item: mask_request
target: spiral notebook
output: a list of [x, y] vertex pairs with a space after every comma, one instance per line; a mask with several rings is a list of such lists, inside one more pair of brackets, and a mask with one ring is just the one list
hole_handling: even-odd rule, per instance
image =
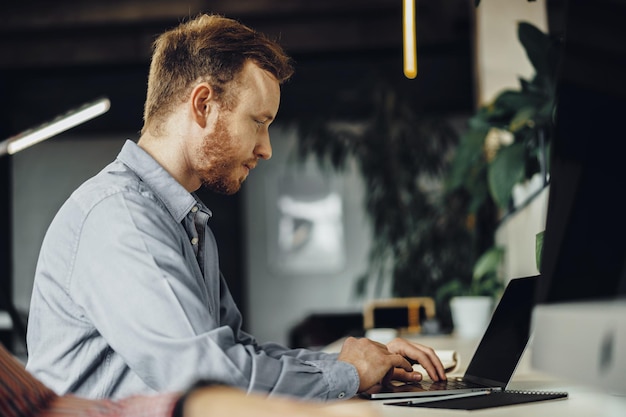
[[477, 395], [470, 394], [464, 397], [452, 395], [443, 397], [433, 397], [426, 399], [419, 399], [389, 403], [385, 403], [385, 405], [446, 409], [473, 410], [521, 404], [547, 400], [568, 399], [568, 393], [564, 392], [530, 391], [526, 391], [504, 390], [505, 391], [493, 391], [481, 393]]

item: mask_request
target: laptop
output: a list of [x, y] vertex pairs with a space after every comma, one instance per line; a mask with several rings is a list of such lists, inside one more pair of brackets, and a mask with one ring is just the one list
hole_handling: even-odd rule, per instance
[[463, 376], [442, 381], [435, 382], [431, 380], [383, 387], [379, 392], [363, 393], [361, 397], [369, 399], [383, 399], [417, 397], [489, 390], [505, 390], [525, 349], [530, 336], [531, 317], [535, 299], [535, 287], [538, 276], [520, 278], [512, 279], [508, 284], [492, 316], [489, 324]]

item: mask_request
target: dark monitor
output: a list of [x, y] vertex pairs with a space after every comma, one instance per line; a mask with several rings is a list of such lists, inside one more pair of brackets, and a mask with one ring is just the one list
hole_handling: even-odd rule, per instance
[[[537, 283], [536, 306], [533, 312], [532, 367], [543, 372], [584, 384], [607, 393], [626, 395], [626, 327], [624, 319], [626, 315], [626, 198], [622, 195], [626, 187], [626, 27], [623, 17], [626, 12], [626, 1], [596, 0], [591, 7], [587, 0], [567, 0], [566, 8], [565, 46], [557, 88], [556, 136], [553, 148], [550, 191], [541, 267], [542, 277]], [[581, 380], [581, 363], [585, 370]]]
[[560, 75], [557, 91], [556, 128], [551, 157], [549, 198], [541, 266], [542, 277], [537, 286], [537, 303], [550, 303], [626, 297], [626, 26], [622, 20], [614, 18], [625, 7], [615, 3], [603, 1], [602, 7], [590, 7], [587, 1], [571, 0], [568, 4], [564, 51], [560, 66]]

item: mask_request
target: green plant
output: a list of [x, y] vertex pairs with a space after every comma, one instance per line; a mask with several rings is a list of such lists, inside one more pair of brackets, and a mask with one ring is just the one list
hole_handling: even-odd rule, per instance
[[[518, 26], [518, 38], [535, 70], [533, 78], [529, 80], [520, 78], [519, 90], [507, 89], [497, 95], [493, 101], [479, 108], [468, 122], [468, 128], [461, 137], [446, 183], [447, 191], [454, 193], [462, 192], [467, 198], [467, 223], [475, 235], [476, 248], [479, 255], [471, 281], [463, 277], [450, 282], [439, 290], [438, 299], [442, 302], [453, 294], [482, 292], [493, 295], [498, 291], [497, 262], [502, 257], [495, 254], [500, 250], [494, 246], [495, 231], [501, 218], [512, 208], [512, 194], [514, 186], [527, 180], [539, 172], [543, 177], [543, 182], [547, 182], [549, 170], [549, 152], [553, 131], [553, 117], [556, 100], [556, 78], [560, 43], [530, 24], [522, 22]], [[488, 271], [483, 268], [488, 259], [492, 266]]]
[[498, 295], [503, 288], [503, 284], [498, 277], [498, 270], [504, 253], [504, 249], [497, 247], [493, 247], [484, 253], [477, 261], [473, 269], [471, 280], [467, 281], [460, 279], [451, 280], [439, 288], [436, 295], [437, 302], [441, 304], [447, 303], [450, 298], [457, 296], [487, 296], [494, 297]]
[[529, 23], [521, 22], [518, 26], [518, 38], [535, 70], [535, 76], [529, 80], [521, 78], [519, 90], [507, 89], [498, 94], [492, 102], [479, 108], [475, 115], [469, 119], [467, 131], [462, 135], [451, 169], [447, 186], [449, 190], [464, 189], [470, 198], [469, 215], [477, 215], [484, 206], [492, 204], [504, 213], [510, 208], [512, 191], [515, 185], [528, 179], [538, 172], [546, 175], [549, 170], [548, 164], [556, 97], [556, 82], [559, 42]]
[[[356, 294], [363, 295], [371, 282], [378, 296], [384, 284], [391, 280], [391, 291], [394, 296], [434, 296], [438, 287], [448, 279], [470, 270], [474, 259], [470, 234], [464, 224], [464, 202], [454, 193], [444, 193], [443, 181], [449, 166], [451, 151], [457, 145], [458, 134], [445, 119], [417, 112], [409, 97], [404, 96], [381, 76], [366, 81], [362, 88], [338, 94], [327, 114], [318, 114], [298, 120], [298, 155], [302, 160], [312, 155], [323, 165], [342, 170], [350, 159], [355, 161], [364, 181], [366, 190], [364, 206], [372, 222], [372, 242], [368, 272], [356, 279]], [[351, 113], [346, 113], [346, 109], [356, 109]]]

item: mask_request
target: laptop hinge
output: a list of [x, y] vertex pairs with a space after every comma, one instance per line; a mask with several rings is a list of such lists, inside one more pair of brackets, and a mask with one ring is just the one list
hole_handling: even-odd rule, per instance
[[462, 379], [476, 384], [483, 385], [487, 387], [496, 387], [502, 389], [502, 390], [506, 388], [507, 383], [504, 383], [500, 381], [491, 380], [486, 378], [482, 378], [469, 375], [465, 374]]

